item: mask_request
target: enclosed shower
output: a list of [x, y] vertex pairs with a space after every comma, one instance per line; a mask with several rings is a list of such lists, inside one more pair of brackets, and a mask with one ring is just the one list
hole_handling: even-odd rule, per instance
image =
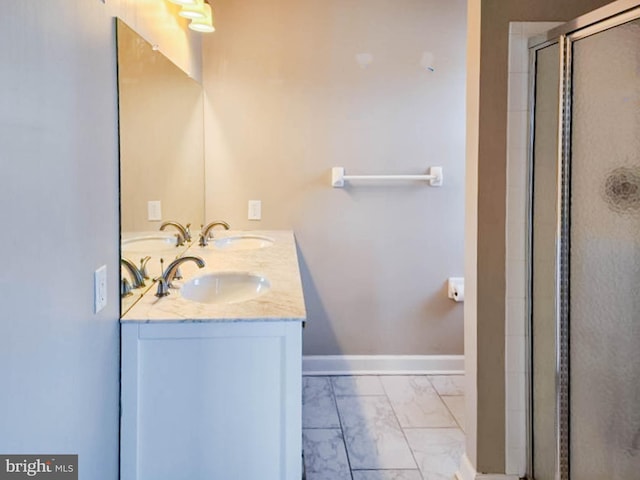
[[529, 250], [530, 376], [530, 477], [539, 480], [640, 480], [640, 2], [619, 1], [529, 41], [531, 65], [530, 192]]

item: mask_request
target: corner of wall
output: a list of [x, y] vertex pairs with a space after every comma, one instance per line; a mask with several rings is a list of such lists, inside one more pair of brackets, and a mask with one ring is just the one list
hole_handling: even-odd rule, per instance
[[479, 95], [480, 79], [480, 14], [481, 4], [480, 0], [469, 0], [467, 15], [467, 63], [466, 136], [465, 195], [465, 267], [464, 342], [466, 382], [466, 451], [465, 460], [473, 465], [476, 461], [477, 450], [476, 446], [477, 424], [477, 256], [478, 206], [477, 202], [478, 190]]

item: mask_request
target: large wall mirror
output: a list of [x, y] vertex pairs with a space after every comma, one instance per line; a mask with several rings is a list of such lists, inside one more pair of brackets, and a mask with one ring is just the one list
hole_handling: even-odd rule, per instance
[[[175, 221], [185, 225], [191, 223], [196, 232], [204, 221], [204, 161], [203, 94], [201, 86], [123, 22], [117, 19], [117, 32], [120, 158], [120, 198], [121, 256], [139, 267], [142, 260], [151, 278], [160, 274], [160, 259], [171, 260], [181, 253], [175, 242], [176, 231], [170, 227], [161, 233], [159, 229], [163, 221]], [[144, 287], [133, 288], [122, 299], [122, 313], [126, 312], [153, 282], [147, 279]], [[121, 275], [130, 284], [136, 283], [124, 264]], [[150, 209], [149, 202], [160, 202], [160, 212], [152, 204]]]

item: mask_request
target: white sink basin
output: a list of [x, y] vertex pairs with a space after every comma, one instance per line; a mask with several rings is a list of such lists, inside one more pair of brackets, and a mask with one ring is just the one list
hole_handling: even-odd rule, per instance
[[171, 253], [176, 250], [177, 238], [172, 235], [166, 235], [159, 234], [155, 235], [148, 235], [130, 238], [122, 240], [122, 250], [123, 254], [146, 254]]
[[191, 279], [184, 284], [181, 289], [181, 293], [183, 297], [194, 302], [211, 304], [222, 303], [234, 303], [249, 300], [257, 297], [267, 292], [270, 288], [270, 282], [264, 277], [257, 275], [241, 272], [223, 272], [219, 273], [208, 274]]
[[232, 236], [215, 239], [213, 242], [214, 247], [221, 250], [230, 251], [257, 249], [264, 248], [270, 246], [274, 243], [274, 240], [266, 236], [254, 235], [235, 235], [237, 236]]

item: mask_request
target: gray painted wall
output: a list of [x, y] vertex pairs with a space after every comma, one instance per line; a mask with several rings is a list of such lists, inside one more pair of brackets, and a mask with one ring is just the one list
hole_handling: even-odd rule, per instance
[[[0, 193], [5, 229], [0, 241], [4, 261], [0, 274], [1, 319], [0, 324], [0, 453], [78, 453], [82, 478], [117, 479], [118, 451], [119, 348], [118, 253], [118, 164], [114, 24], [104, 15], [104, 7], [97, 2], [40, 1], [3, 2], [0, 20], [0, 96], [0, 160], [2, 167], [2, 186]], [[108, 307], [97, 315], [93, 313], [93, 271], [105, 263], [108, 267]]]
[[[446, 277], [462, 275], [463, 267], [466, 5], [464, 0], [353, 0], [346, 2], [299, 2], [295, 0], [256, 0], [249, 5], [242, 2], [221, 2], [216, 5], [217, 32], [203, 40], [203, 74], [205, 90], [206, 219], [223, 218], [239, 229], [294, 229], [298, 242], [309, 321], [304, 334], [304, 354], [461, 354], [463, 350], [462, 306], [446, 298]], [[363, 185], [337, 190], [330, 187], [330, 168], [343, 165], [349, 174], [422, 173], [431, 165], [443, 165], [446, 185], [439, 189], [410, 183]], [[263, 221], [247, 221], [247, 200], [262, 199]], [[370, 54], [371, 64], [360, 66], [358, 54]], [[434, 54], [432, 65], [425, 51]]]
[[[18, 2], [3, 2], [0, 20], [0, 201], [5, 232], [0, 237], [2, 257], [0, 284], [0, 453], [79, 454], [80, 479], [118, 479], [119, 367], [118, 156], [115, 23], [112, 15], [118, 13], [153, 37], [152, 17], [160, 30], [155, 39], [163, 47], [175, 35], [171, 43], [176, 62], [198, 75], [200, 66], [193, 63], [188, 38], [181, 29], [168, 29], [165, 19], [175, 22], [173, 7], [112, 0], [108, 6], [97, 0], [22, 0]], [[108, 266], [108, 306], [98, 314], [93, 313], [93, 271], [103, 264]]]

